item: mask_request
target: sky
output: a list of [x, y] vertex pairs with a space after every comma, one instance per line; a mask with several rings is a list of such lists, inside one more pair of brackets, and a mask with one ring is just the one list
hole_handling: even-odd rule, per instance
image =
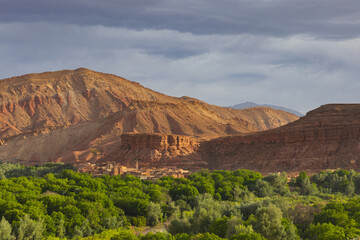
[[262, 104], [279, 105], [297, 110], [303, 113], [328, 103], [359, 103], [360, 96], [360, 0], [175, 0], [0, 0], [0, 79], [29, 73], [70, 69], [84, 67], [97, 71], [115, 74], [139, 83], [154, 90], [173, 96], [190, 96], [218, 106], [228, 106], [250, 101]]

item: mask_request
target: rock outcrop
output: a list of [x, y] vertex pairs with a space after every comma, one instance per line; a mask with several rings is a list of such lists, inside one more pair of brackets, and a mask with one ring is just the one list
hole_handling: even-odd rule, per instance
[[206, 167], [207, 163], [204, 161], [196, 154], [202, 140], [193, 138], [186, 136], [173, 135], [153, 134], [123, 134], [121, 137], [121, 145], [116, 154], [114, 161], [123, 165], [132, 166], [138, 161], [139, 167], [150, 167], [155, 166], [159, 167], [170, 166], [180, 166], [186, 169], [198, 169]]

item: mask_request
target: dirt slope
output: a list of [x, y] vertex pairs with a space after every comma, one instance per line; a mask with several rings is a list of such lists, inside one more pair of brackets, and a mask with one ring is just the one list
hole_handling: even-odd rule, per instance
[[78, 69], [27, 75], [0, 80], [0, 145], [0, 161], [14, 161], [26, 163], [36, 163], [50, 161], [64, 161], [73, 163], [85, 161], [105, 161], [113, 159], [121, 145], [121, 134], [136, 133], [178, 135], [190, 136], [199, 139], [211, 139], [222, 136], [249, 134], [253, 132], [275, 128], [298, 119], [296, 116], [282, 111], [262, 107], [243, 110], [236, 110], [210, 105], [198, 100], [187, 97], [178, 98], [167, 96], [144, 87], [139, 84], [114, 75], [101, 73], [82, 68]]

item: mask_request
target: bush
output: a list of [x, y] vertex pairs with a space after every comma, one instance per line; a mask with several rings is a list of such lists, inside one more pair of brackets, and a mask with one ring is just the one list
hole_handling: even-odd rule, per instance
[[166, 234], [158, 232], [159, 233], [148, 233], [147, 235], [143, 236], [140, 237], [141, 240], [171, 240], [173, 239], [171, 235], [170, 234]]
[[190, 223], [188, 218], [180, 218], [172, 220], [167, 230], [172, 234], [175, 235], [175, 234], [179, 234], [183, 233], [190, 234], [192, 233], [192, 227], [191, 223]]
[[142, 227], [146, 226], [146, 222], [147, 222], [146, 218], [144, 216], [140, 216], [138, 217], [130, 217], [130, 221], [132, 226], [138, 227]]

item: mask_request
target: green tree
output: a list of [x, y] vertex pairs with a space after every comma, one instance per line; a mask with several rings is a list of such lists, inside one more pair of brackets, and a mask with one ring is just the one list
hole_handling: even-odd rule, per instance
[[241, 233], [234, 235], [233, 236], [228, 239], [230, 240], [265, 240], [267, 239], [260, 234], [255, 232], [250, 232], [252, 233]]
[[273, 190], [274, 193], [283, 196], [289, 193], [289, 188], [287, 182], [287, 178], [286, 173], [277, 174], [273, 173], [275, 174], [270, 174], [262, 179], [266, 181], [272, 186]]
[[0, 222], [0, 235], [2, 240], [15, 240], [15, 236], [12, 233], [12, 228], [9, 222], [3, 217], [2, 216], [2, 220]]
[[152, 185], [148, 185], [146, 190], [145, 191], [150, 197], [150, 199], [152, 202], [159, 203], [164, 200], [164, 195], [161, 190], [161, 187], [159, 185], [155, 185], [151, 184]]
[[57, 236], [61, 238], [65, 237], [65, 222], [62, 218], [61, 220], [60, 218], [58, 227], [57, 232]]
[[20, 221], [23, 216], [24, 218], [25, 214], [22, 210], [16, 209], [9, 209], [11, 210], [6, 210], [4, 214], [2, 215], [7, 219], [8, 219], [10, 223], [14, 222], [15, 221]]
[[73, 239], [82, 238], [84, 235], [83, 230], [82, 232], [81, 226], [80, 228], [77, 224], [72, 232], [72, 237]]
[[175, 235], [175, 240], [189, 240], [192, 238], [186, 233], [179, 233]]
[[180, 211], [187, 211], [191, 210], [191, 206], [185, 201], [181, 199], [180, 199], [176, 201], [175, 200], [175, 205], [179, 207]]
[[306, 172], [304, 171], [302, 171], [300, 172], [298, 177], [296, 177], [295, 185], [299, 187], [301, 187], [304, 180], [304, 179], [309, 178]]
[[204, 177], [200, 177], [202, 178], [194, 179], [193, 178], [194, 184], [194, 185], [198, 190], [200, 194], [208, 193], [212, 195], [215, 193], [214, 182], [210, 180], [210, 181]]
[[223, 217], [218, 219], [217, 219], [211, 223], [209, 228], [209, 232], [212, 233], [216, 234], [216, 235], [224, 238], [226, 235], [228, 229], [228, 225], [227, 223], [229, 219], [228, 217]]
[[216, 186], [220, 185], [218, 184], [221, 183], [224, 178], [224, 176], [222, 174], [218, 173], [214, 173], [216, 172], [212, 173], [210, 174], [212, 175], [210, 175], [214, 182], [215, 182], [215, 186]]
[[147, 221], [149, 225], [149, 226], [153, 226], [157, 224], [162, 221], [162, 212], [161, 207], [160, 205], [156, 203], [150, 202], [150, 203], [148, 206], [147, 217]]
[[318, 190], [315, 183], [312, 184], [310, 181], [311, 180], [307, 177], [301, 180], [303, 181], [300, 184], [301, 188], [300, 189], [300, 194], [305, 195], [312, 195], [318, 193]]
[[[167, 219], [171, 218], [174, 214], [178, 214], [180, 210], [179, 206], [176, 206], [175, 202], [171, 201], [166, 204], [164, 204], [160, 207], [162, 207], [162, 211], [164, 214], [165, 219]], [[186, 202], [185, 203], [186, 205]]]
[[318, 214], [315, 215], [314, 219], [314, 223], [331, 223], [336, 226], [346, 227], [352, 225], [349, 218], [348, 214], [342, 209], [337, 209], [339, 210], [329, 208], [325, 208], [328, 206], [326, 206], [323, 211]]
[[149, 203], [149, 202], [143, 199], [131, 198], [127, 197], [123, 197], [114, 200], [115, 206], [124, 210], [127, 215], [134, 216], [146, 216]]
[[345, 187], [344, 193], [348, 195], [353, 195], [355, 192], [355, 185], [353, 181], [350, 181], [349, 184], [346, 185], [346, 189]]
[[254, 188], [254, 192], [256, 196], [260, 197], [264, 197], [273, 195], [273, 188], [268, 182], [261, 179], [258, 179], [255, 183]]
[[204, 195], [199, 195], [196, 199], [196, 205], [192, 220], [191, 221], [193, 224], [193, 228], [195, 233], [204, 233], [209, 231], [210, 224], [215, 220], [221, 217], [221, 206], [218, 202], [213, 199], [211, 195], [207, 194], [202, 194]]
[[173, 186], [172, 186], [169, 191], [169, 194], [174, 202], [175, 201], [181, 199], [182, 199], [188, 202], [191, 200], [193, 200], [195, 196], [199, 195], [199, 192], [196, 187], [184, 184], [177, 184]]
[[17, 240], [38, 240], [42, 239], [42, 236], [44, 231], [44, 227], [43, 220], [35, 221], [31, 219], [28, 215], [25, 215], [20, 221]]
[[253, 232], [253, 229], [251, 225], [246, 225], [248, 226], [242, 225], [242, 220], [236, 217], [232, 217], [227, 221], [227, 225], [226, 238], [229, 238], [234, 235], [241, 233], [249, 233]]
[[230, 181], [224, 181], [220, 183], [218, 188], [217, 191], [221, 196], [221, 199], [224, 200], [233, 201], [234, 199], [234, 194], [233, 183]]
[[222, 240], [224, 239], [214, 234], [210, 233], [202, 233], [204, 234], [199, 234], [191, 238], [193, 240]]
[[93, 231], [93, 230], [90, 225], [88, 219], [85, 219], [82, 224], [81, 226], [81, 230], [83, 234], [84, 237], [88, 237], [88, 236], [92, 235]]
[[109, 240], [138, 240], [138, 238], [132, 233], [125, 231], [123, 231], [121, 232], [116, 235], [110, 238], [112, 239]]
[[311, 224], [304, 234], [306, 238], [306, 239], [313, 240], [342, 240], [348, 239], [346, 236], [345, 231], [342, 227], [336, 226], [330, 223], [321, 223], [323, 224], [318, 223], [317, 225]]
[[290, 225], [290, 223], [286, 221], [284, 222], [282, 217], [282, 213], [280, 209], [272, 204], [267, 207], [262, 207], [257, 210], [255, 216], [256, 220], [253, 224], [254, 230], [260, 233], [265, 237], [270, 240], [276, 240], [285, 239], [283, 240], [297, 239], [299, 238], [296, 233], [296, 229], [292, 223], [290, 227], [286, 225]]
[[171, 240], [173, 239], [171, 235], [158, 232], [159, 233], [148, 233], [147, 235], [143, 236], [140, 237], [141, 240]]

